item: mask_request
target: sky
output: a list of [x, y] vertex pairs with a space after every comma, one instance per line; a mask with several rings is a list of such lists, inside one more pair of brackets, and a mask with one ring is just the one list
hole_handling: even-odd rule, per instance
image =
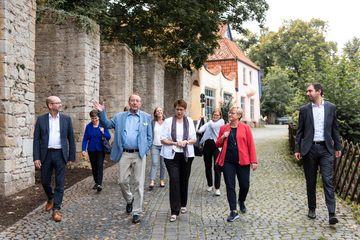
[[[360, 0], [344, 0], [340, 1], [336, 0], [265, 0], [269, 5], [269, 9], [266, 13], [266, 19], [265, 26], [269, 27], [270, 31], [277, 31], [282, 24], [283, 20], [289, 20], [300, 19], [308, 21], [312, 18], [320, 18], [320, 19], [328, 22], [328, 31], [326, 37], [326, 41], [334, 41], [338, 43], [338, 48], [339, 50], [343, 48], [345, 43], [355, 37], [360, 38]], [[253, 23], [243, 25], [254, 32], [258, 32], [257, 24]]]

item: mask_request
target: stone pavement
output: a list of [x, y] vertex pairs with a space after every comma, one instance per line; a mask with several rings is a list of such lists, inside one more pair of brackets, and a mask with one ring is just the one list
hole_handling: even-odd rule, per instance
[[[169, 209], [168, 188], [157, 187], [152, 191], [145, 190], [144, 205], [144, 212], [141, 223], [136, 225], [131, 223], [131, 217], [125, 213], [125, 203], [122, 197], [117, 181], [117, 165], [113, 166], [105, 171], [104, 189], [99, 195], [91, 189], [93, 184], [91, 176], [65, 191], [62, 213], [64, 221], [57, 223], [51, 220], [51, 214], [43, 212], [43, 205], [36, 209], [23, 219], [7, 229], [0, 233], [0, 239], [360, 239], [360, 227], [353, 219], [350, 209], [338, 202], [337, 213], [340, 223], [333, 227], [328, 225], [328, 218], [322, 191], [318, 188], [318, 202], [317, 217], [314, 221], [307, 218], [307, 207], [304, 177], [301, 168], [290, 159], [287, 153], [287, 130], [285, 126], [269, 126], [265, 128], [253, 129], [256, 144], [259, 163], [259, 170], [252, 172], [250, 190], [246, 203], [248, 210], [247, 214], [241, 214], [240, 219], [232, 223], [227, 223], [226, 218], [229, 212], [226, 197], [225, 187], [222, 178], [221, 196], [217, 197], [206, 191], [206, 182], [203, 162], [201, 158], [194, 159], [189, 189], [188, 213], [181, 215], [175, 223], [169, 223]], [[147, 173], [151, 165], [147, 165]], [[146, 188], [149, 182], [147, 176]]]

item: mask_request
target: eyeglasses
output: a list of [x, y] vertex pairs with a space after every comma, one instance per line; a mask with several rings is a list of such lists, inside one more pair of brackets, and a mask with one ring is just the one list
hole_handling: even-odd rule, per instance
[[61, 102], [53, 102], [50, 104], [61, 104]]
[[238, 113], [235, 112], [228, 112], [229, 115], [234, 115]]

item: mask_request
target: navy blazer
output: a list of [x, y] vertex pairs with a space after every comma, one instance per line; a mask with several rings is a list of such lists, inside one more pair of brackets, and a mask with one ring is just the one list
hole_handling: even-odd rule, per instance
[[[49, 113], [45, 113], [47, 114], [42, 115], [37, 119], [34, 132], [33, 149], [33, 160], [41, 160], [41, 162], [45, 161], [46, 155], [48, 150], [49, 134]], [[75, 161], [76, 157], [76, 149], [72, 124], [71, 118], [66, 115], [60, 114], [60, 132], [61, 142], [63, 157], [65, 162], [71, 161]]]
[[[310, 103], [301, 107], [299, 115], [298, 127], [295, 142], [295, 147], [294, 152], [300, 152], [302, 156], [306, 155], [310, 150], [313, 143], [314, 133], [314, 121], [313, 117], [312, 104]], [[324, 105], [324, 135], [326, 146], [329, 152], [333, 153], [335, 148], [336, 152], [341, 150], [341, 144], [340, 137], [337, 120], [336, 107], [335, 105], [325, 100]]]

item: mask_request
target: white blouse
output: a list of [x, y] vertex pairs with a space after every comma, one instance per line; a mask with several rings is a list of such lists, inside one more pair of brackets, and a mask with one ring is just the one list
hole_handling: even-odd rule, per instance
[[[183, 152], [183, 148], [178, 148], [173, 145], [167, 145], [163, 144], [162, 147], [160, 155], [165, 158], [168, 159], [174, 159], [175, 153], [176, 152]], [[172, 140], [171, 134], [172, 122], [173, 117], [172, 117], [165, 119], [165, 120], [163, 124], [161, 133], [160, 140]], [[190, 139], [196, 140], [196, 136], [195, 127], [193, 123], [193, 120], [189, 117], [187, 117], [189, 124], [189, 136], [187, 140], [192, 140]], [[177, 132], [176, 139], [178, 141], [182, 141], [183, 139], [183, 124], [176, 123], [176, 134]], [[192, 144], [187, 145], [187, 156], [190, 157], [194, 157], [194, 149]]]
[[153, 145], [157, 146], [161, 146], [162, 145], [160, 141], [161, 132], [162, 126], [163, 124], [160, 125], [156, 120], [154, 123], [154, 130]]

